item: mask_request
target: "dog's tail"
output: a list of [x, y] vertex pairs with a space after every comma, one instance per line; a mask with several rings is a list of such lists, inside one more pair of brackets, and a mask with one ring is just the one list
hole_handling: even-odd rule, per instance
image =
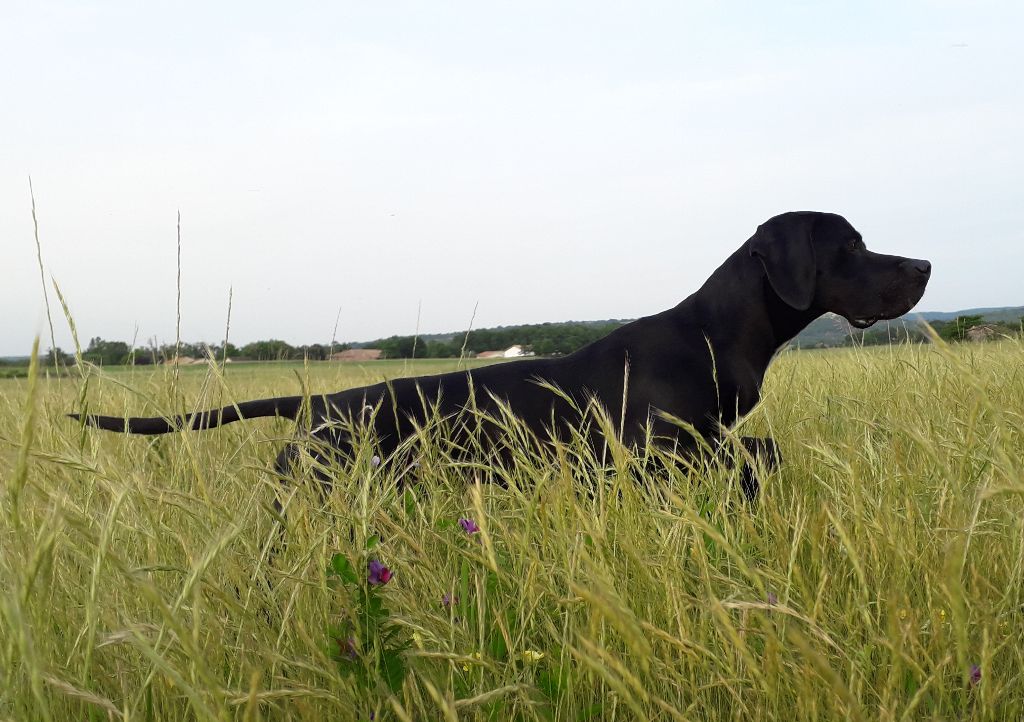
[[[91, 415], [84, 416], [85, 423], [90, 426], [105, 430], [144, 435], [155, 435], [168, 433], [187, 428], [194, 430], [204, 430], [241, 420], [260, 417], [275, 416], [293, 419], [297, 417], [303, 402], [304, 396], [291, 396], [248, 401], [214, 410], [210, 410], [168, 418], [160, 417], [122, 417]], [[81, 414], [68, 414], [69, 417], [77, 420], [83, 418]]]

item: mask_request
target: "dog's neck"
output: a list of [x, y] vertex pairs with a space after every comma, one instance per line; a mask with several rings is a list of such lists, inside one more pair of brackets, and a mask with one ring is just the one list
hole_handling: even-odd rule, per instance
[[702, 310], [696, 317], [714, 319], [704, 330], [713, 347], [725, 349], [738, 345], [746, 347], [748, 352], [744, 357], [754, 361], [762, 374], [776, 352], [822, 313], [816, 308], [801, 310], [789, 306], [775, 293], [759, 260], [751, 256], [746, 244], [735, 252], [712, 274], [699, 291], [676, 308], [696, 303]]
[[814, 307], [802, 311], [786, 304], [773, 289], [766, 274], [762, 273], [762, 291], [768, 311], [768, 318], [773, 330], [775, 349], [779, 350], [794, 338], [812, 322], [824, 312]]

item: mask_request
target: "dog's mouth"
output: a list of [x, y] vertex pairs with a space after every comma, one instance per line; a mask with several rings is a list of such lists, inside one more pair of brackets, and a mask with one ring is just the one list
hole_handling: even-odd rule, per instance
[[869, 317], [867, 318], [853, 318], [847, 319], [851, 325], [858, 329], [866, 329], [870, 327], [878, 321], [879, 317]]
[[895, 293], [890, 292], [882, 294], [882, 302], [873, 308], [869, 307], [861, 310], [868, 310], [869, 314], [861, 315], [843, 314], [847, 321], [855, 328], [862, 330], [869, 328], [879, 321], [898, 319], [910, 311], [920, 299], [924, 291], [923, 283], [920, 290], [907, 294], [900, 289]]
[[881, 320], [889, 320], [898, 319], [908, 312], [917, 302], [911, 299], [907, 299], [904, 303], [897, 307], [870, 315], [860, 316], [846, 316], [847, 321], [854, 327], [861, 330], [867, 329], [876, 323]]

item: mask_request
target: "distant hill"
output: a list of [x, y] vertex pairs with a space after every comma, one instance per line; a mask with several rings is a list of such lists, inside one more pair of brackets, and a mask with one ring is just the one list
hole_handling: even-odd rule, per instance
[[928, 321], [939, 320], [948, 321], [960, 316], [979, 315], [989, 322], [1017, 322], [1024, 314], [1024, 306], [1018, 307], [995, 307], [966, 309], [952, 312], [923, 312], [919, 314], [911, 313], [909, 317], [919, 315]]
[[[850, 335], [851, 327], [844, 318], [831, 314], [826, 314], [813, 322], [794, 339], [792, 344], [801, 348], [807, 348], [841, 346]], [[999, 307], [966, 309], [949, 312], [913, 312], [888, 322], [892, 324], [902, 323], [915, 324], [920, 320], [929, 321], [950, 321], [960, 316], [979, 315], [987, 322], [1004, 322], [1017, 323], [1024, 315], [1024, 306], [1017, 307]], [[875, 327], [887, 323], [881, 320]]]
[[850, 334], [850, 326], [844, 318], [831, 314], [826, 314], [809, 324], [790, 344], [802, 348], [812, 348], [824, 346], [838, 346], [843, 344], [845, 340]]

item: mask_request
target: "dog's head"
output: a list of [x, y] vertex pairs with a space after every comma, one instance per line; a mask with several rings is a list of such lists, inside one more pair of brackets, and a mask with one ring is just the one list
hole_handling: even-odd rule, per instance
[[791, 212], [774, 217], [762, 224], [748, 243], [749, 254], [760, 261], [772, 289], [784, 303], [796, 309], [835, 313], [844, 317], [857, 328], [867, 328], [878, 320], [897, 318], [907, 312], [921, 299], [930, 276], [930, 261], [876, 253], [867, 250], [860, 234], [841, 216], [829, 213], [809, 212]]

